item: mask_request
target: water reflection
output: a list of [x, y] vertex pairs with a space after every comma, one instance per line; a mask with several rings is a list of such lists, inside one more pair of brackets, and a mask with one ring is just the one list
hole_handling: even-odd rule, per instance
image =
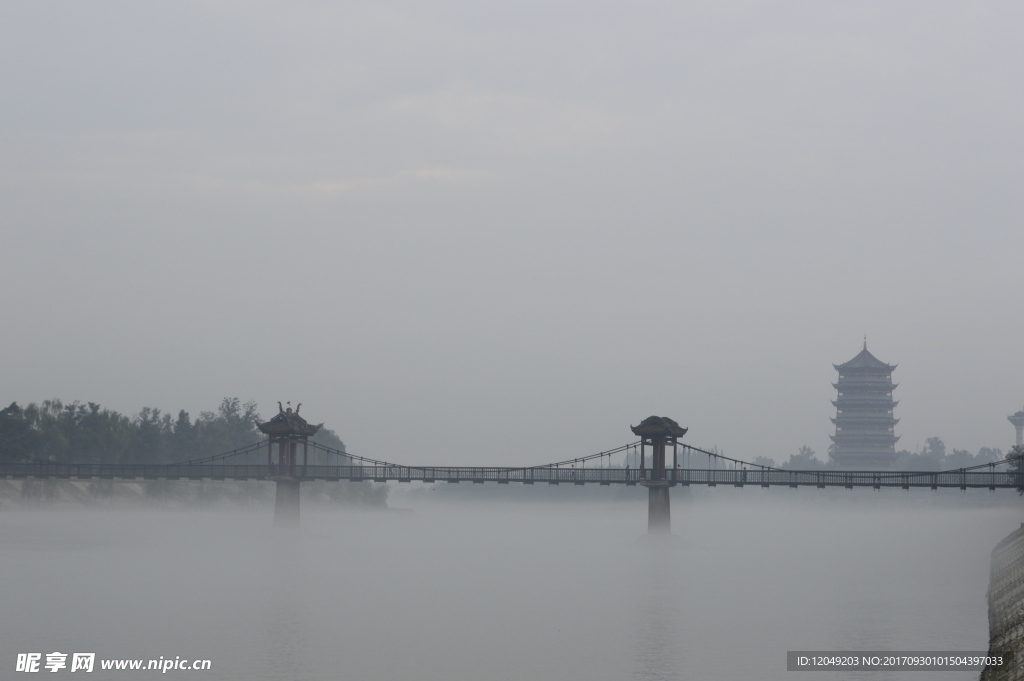
[[[23, 651], [92, 650], [109, 657], [179, 655], [214, 660], [208, 681], [245, 678], [297, 681], [343, 678], [377, 681], [412, 678], [424, 681], [547, 679], [590, 681], [731, 678], [786, 679], [785, 650], [894, 649], [912, 650], [981, 649], [988, 639], [985, 600], [990, 547], [1019, 524], [1019, 509], [841, 507], [810, 500], [788, 503], [744, 489], [742, 497], [718, 494], [681, 512], [675, 527], [685, 542], [635, 541], [645, 526], [643, 505], [426, 504], [409, 514], [309, 514], [297, 533], [273, 531], [268, 514], [216, 513], [0, 513], [0, 574], [17, 587], [0, 592], [0, 664]], [[114, 680], [96, 671], [94, 681]]]
[[262, 641], [259, 647], [262, 659], [261, 672], [270, 681], [289, 681], [313, 676], [308, 666], [310, 638], [309, 619], [303, 600], [304, 591], [302, 581], [308, 577], [303, 557], [303, 535], [301, 530], [286, 530], [276, 529], [269, 534], [268, 559], [262, 567], [260, 582], [263, 593], [258, 597], [267, 599], [266, 609], [262, 611]]
[[285, 681], [312, 677], [311, 671], [307, 667], [309, 636], [299, 605], [287, 592], [293, 589], [286, 588], [284, 592], [272, 595], [265, 615], [266, 619], [263, 643], [260, 647], [262, 660], [261, 671], [265, 678], [275, 681], [280, 680]]
[[679, 537], [650, 535], [638, 541], [639, 585], [633, 633], [633, 649], [635, 653], [634, 678], [656, 681], [686, 678], [683, 629], [683, 602], [686, 588], [682, 579], [683, 552]]

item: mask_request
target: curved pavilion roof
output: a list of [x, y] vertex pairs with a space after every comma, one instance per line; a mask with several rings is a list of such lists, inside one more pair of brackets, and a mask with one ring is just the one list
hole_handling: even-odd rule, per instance
[[260, 431], [271, 436], [279, 437], [288, 436], [307, 437], [313, 435], [321, 428], [323, 424], [313, 425], [308, 424], [299, 414], [300, 405], [293, 412], [291, 408], [283, 409], [279, 402], [279, 414], [268, 421], [257, 426]]
[[842, 364], [833, 365], [836, 370], [865, 368], [866, 369], [877, 369], [891, 371], [895, 369], [897, 365], [891, 365], [879, 360], [870, 353], [867, 349], [865, 341], [862, 351], [852, 359]]
[[632, 433], [641, 437], [682, 437], [686, 433], [688, 429], [679, 426], [677, 422], [667, 417], [650, 416], [645, 419], [637, 426], [630, 426]]

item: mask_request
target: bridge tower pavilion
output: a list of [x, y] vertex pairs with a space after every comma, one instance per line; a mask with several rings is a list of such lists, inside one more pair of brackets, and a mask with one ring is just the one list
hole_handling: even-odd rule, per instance
[[[650, 416], [642, 421], [638, 426], [630, 426], [633, 434], [641, 437], [640, 476], [642, 485], [649, 489], [649, 507], [648, 530], [650, 534], [666, 534], [670, 532], [671, 524], [669, 488], [675, 485], [674, 477], [666, 473], [666, 449], [670, 445], [673, 453], [672, 470], [676, 468], [678, 463], [677, 442], [688, 430], [679, 426], [677, 422], [667, 417]], [[646, 465], [646, 449], [651, 446], [650, 469]]]
[[[300, 517], [300, 483], [305, 471], [308, 454], [308, 438], [316, 433], [324, 424], [310, 425], [299, 415], [300, 403], [293, 412], [291, 408], [283, 409], [279, 401], [279, 413], [267, 422], [257, 424], [258, 429], [268, 436], [267, 461], [270, 477], [276, 484], [276, 493], [274, 521], [276, 527], [298, 526]], [[300, 466], [298, 462], [298, 451], [300, 442], [302, 446], [302, 462]], [[277, 447], [277, 456], [275, 462], [274, 455], [275, 443]]]
[[1016, 429], [1016, 446], [1020, 447], [1024, 446], [1024, 410], [1021, 410], [1007, 417], [1008, 419]]
[[893, 400], [893, 390], [899, 385], [892, 382], [891, 375], [896, 366], [880, 361], [867, 350], [865, 339], [863, 350], [852, 359], [840, 365], [833, 365], [839, 375], [838, 381], [832, 385], [837, 389], [837, 399], [832, 402], [838, 412], [832, 421], [835, 426], [835, 435], [830, 436], [833, 442], [832, 457], [839, 467], [851, 469], [888, 468], [893, 466], [896, 460], [895, 445], [899, 437], [894, 434], [894, 427], [899, 420], [892, 415], [897, 402]]

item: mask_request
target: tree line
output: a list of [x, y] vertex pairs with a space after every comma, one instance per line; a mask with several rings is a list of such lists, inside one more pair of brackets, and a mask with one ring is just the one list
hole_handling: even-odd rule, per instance
[[[937, 472], [962, 468], [991, 463], [1009, 458], [1013, 451], [1004, 455], [1003, 451], [997, 448], [981, 447], [976, 454], [966, 450], [955, 449], [949, 450], [941, 437], [931, 437], [926, 439], [924, 447], [915, 452], [904, 450], [896, 451], [896, 460], [893, 466], [893, 470], [906, 471]], [[784, 469], [801, 470], [809, 470], [834, 467], [835, 463], [831, 457], [831, 445], [827, 463], [818, 458], [815, 451], [805, 445], [795, 454], [791, 454], [788, 460], [782, 463], [779, 467]], [[771, 459], [760, 457], [753, 463], [765, 465], [775, 465]]]
[[[77, 401], [66, 404], [56, 399], [21, 406], [14, 402], [0, 412], [0, 461], [34, 460], [85, 463], [169, 463], [194, 459], [226, 452], [253, 444], [265, 438], [255, 425], [262, 421], [255, 401], [242, 402], [238, 397], [225, 397], [215, 411], [202, 411], [194, 421], [186, 410], [179, 411], [176, 418], [158, 409], [145, 407], [132, 417], [91, 402], [81, 403]], [[335, 432], [322, 428], [311, 440], [345, 452], [345, 445]], [[310, 453], [310, 463], [327, 463], [327, 455]], [[258, 462], [258, 455], [253, 455], [250, 462]]]

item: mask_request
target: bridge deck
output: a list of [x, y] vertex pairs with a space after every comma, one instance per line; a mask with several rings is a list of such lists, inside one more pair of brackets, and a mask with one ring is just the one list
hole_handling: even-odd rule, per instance
[[[71, 464], [49, 463], [0, 463], [0, 478], [17, 479], [110, 479], [271, 480], [283, 477], [293, 477], [303, 480], [352, 481], [445, 482], [551, 484], [617, 484], [634, 485], [652, 480], [652, 471], [614, 468], [547, 468], [357, 466], [296, 466], [287, 472], [274, 465], [190, 464]], [[954, 488], [1016, 488], [1024, 485], [1024, 473], [1008, 472], [949, 471], [945, 472], [735, 470], [722, 469], [677, 469], [666, 471], [665, 481], [678, 485], [737, 486], [893, 487]]]

